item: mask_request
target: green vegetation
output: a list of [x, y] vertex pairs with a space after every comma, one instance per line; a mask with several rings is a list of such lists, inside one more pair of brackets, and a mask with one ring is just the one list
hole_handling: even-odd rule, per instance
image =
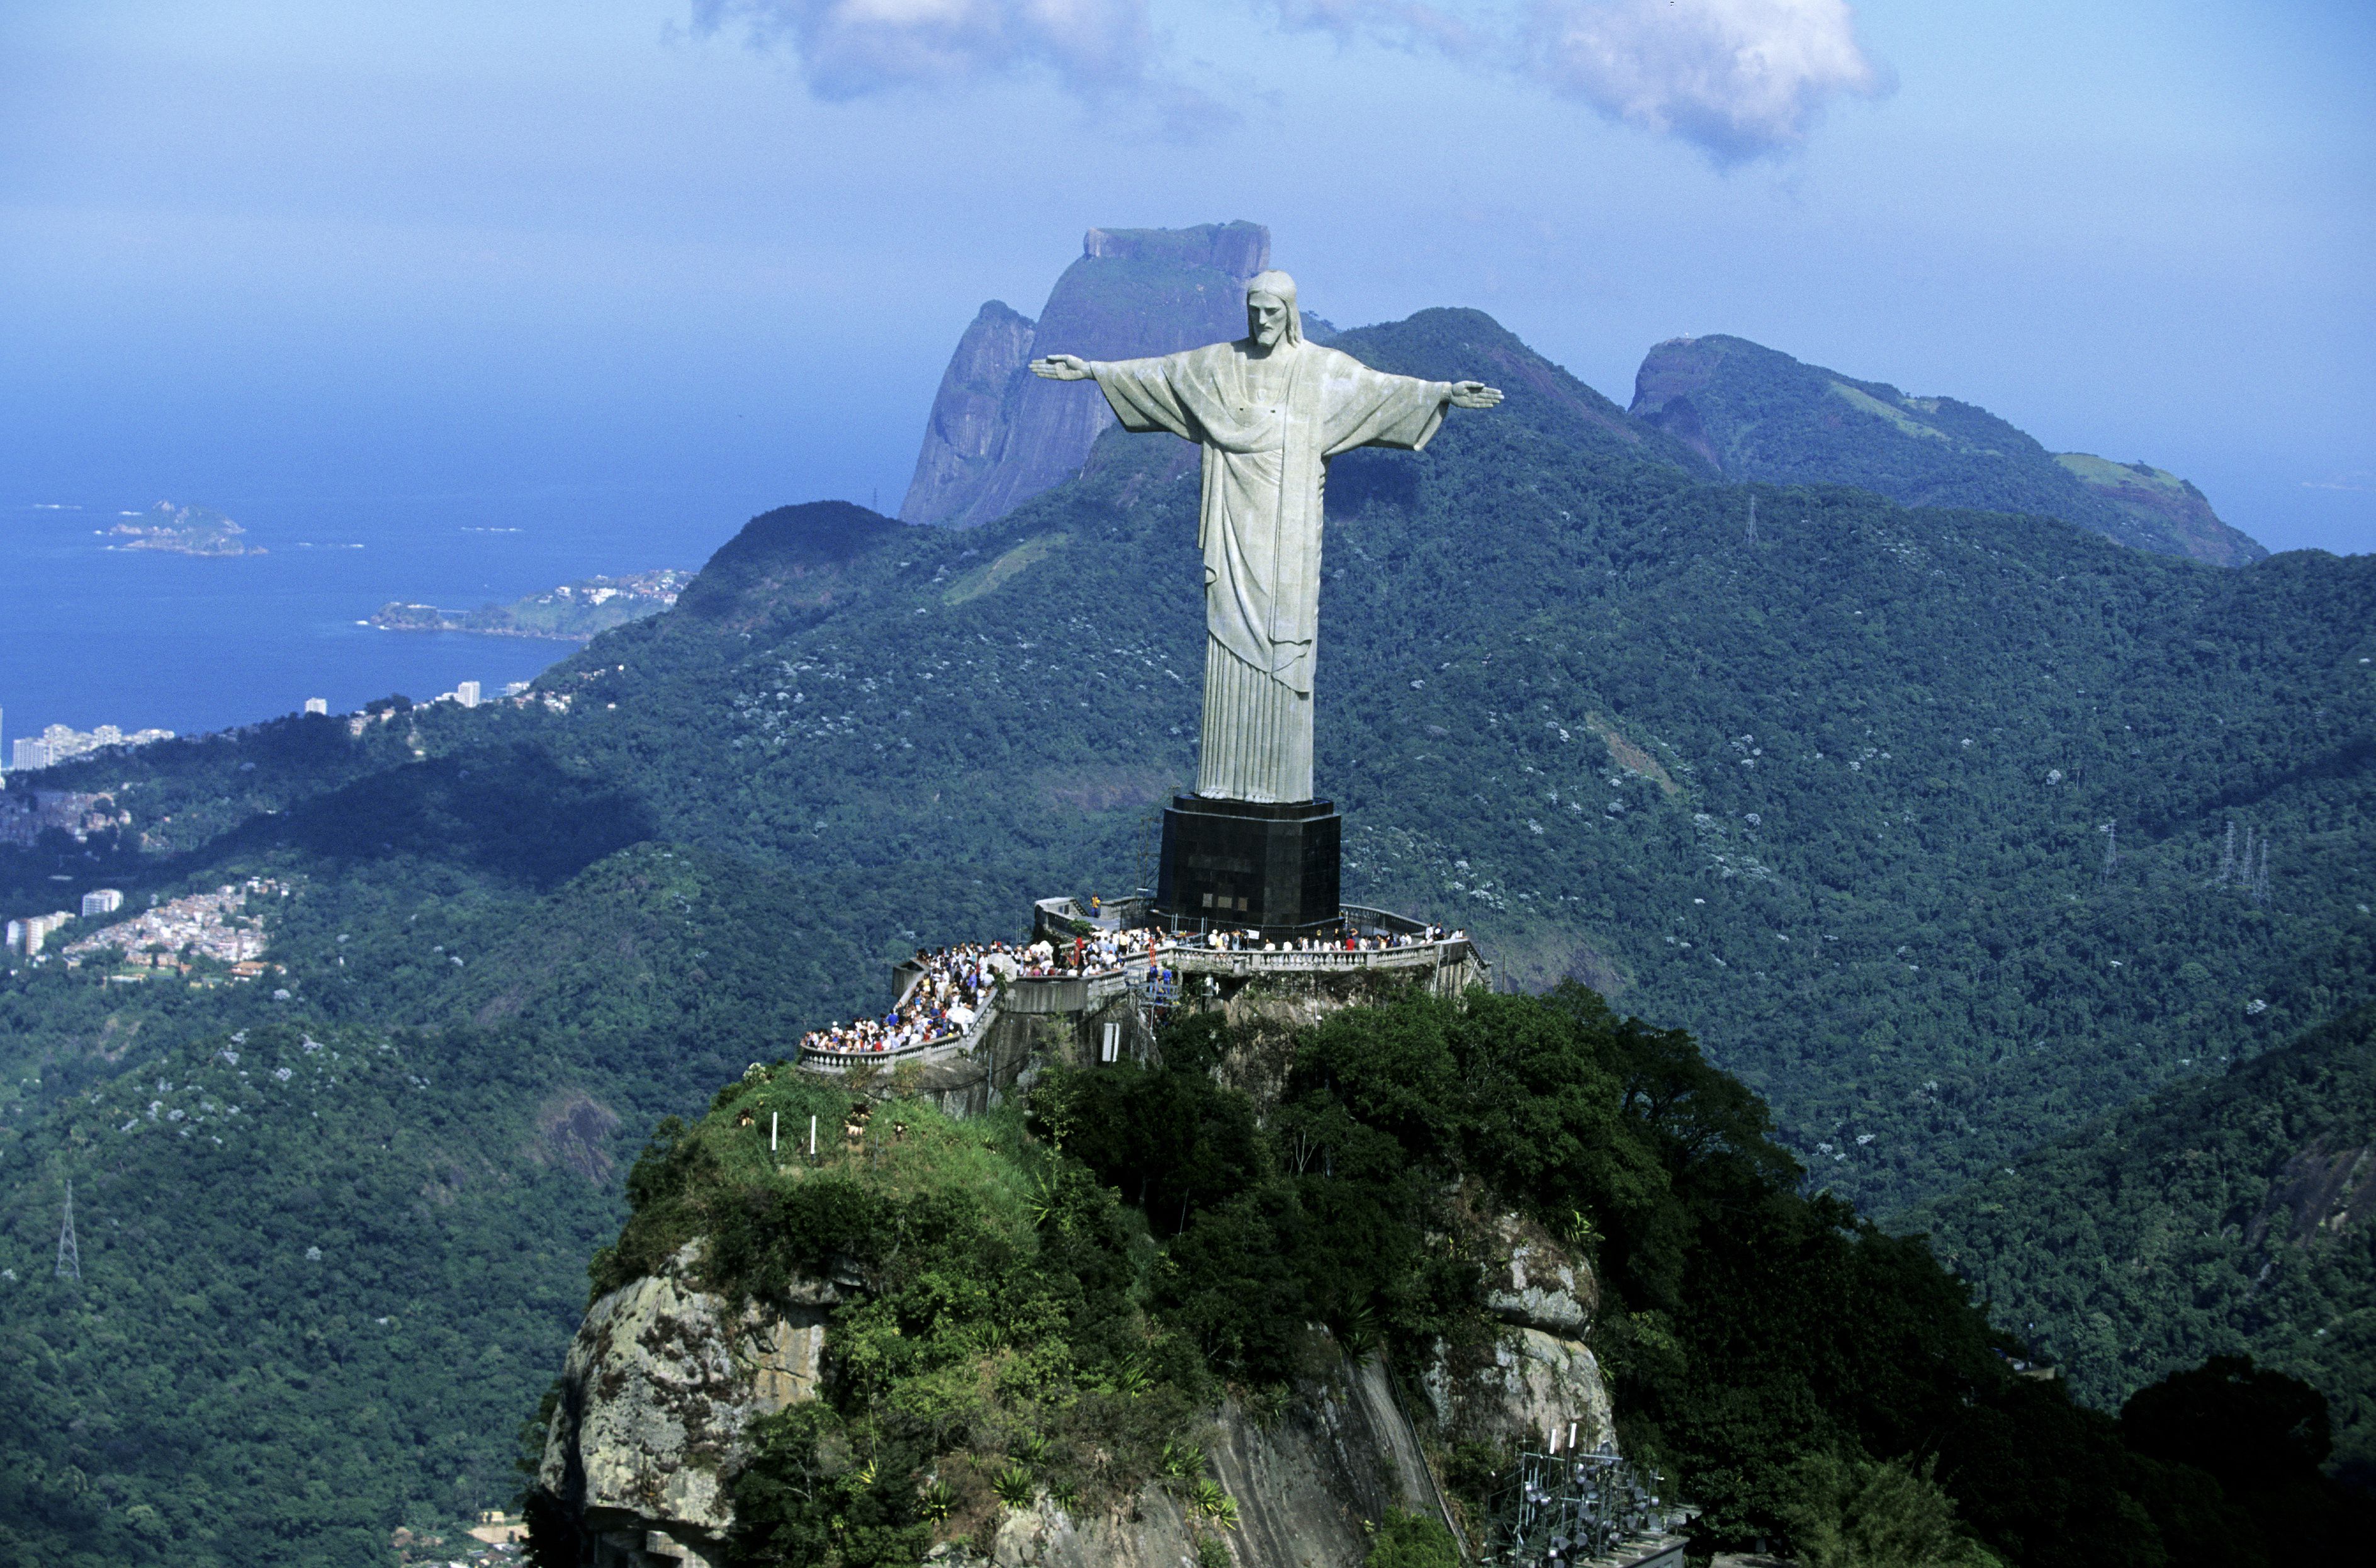
[[[819, 1022], [882, 1002], [885, 960], [921, 943], [1017, 933], [1029, 897], [1147, 881], [1150, 814], [1192, 775], [1201, 657], [1193, 469], [1170, 440], [1110, 436], [1082, 478], [980, 530], [912, 529], [838, 502], [766, 514], [725, 545], [671, 611], [610, 632], [543, 676], [529, 706], [380, 705], [363, 728], [298, 718], [54, 768], [43, 784], [108, 795], [127, 828], [0, 850], [0, 914], [47, 912], [100, 885], [144, 902], [257, 873], [299, 889], [270, 919], [272, 982], [201, 992], [10, 961], [0, 990], [0, 1292], [1, 1384], [23, 1416], [0, 1455], [33, 1502], [6, 1511], [22, 1549], [63, 1562], [230, 1561], [247, 1551], [361, 1563], [394, 1526], [505, 1501], [510, 1428], [559, 1363], [585, 1256], [618, 1217], [618, 1184], [640, 1133]], [[2376, 561], [2289, 554], [2231, 572], [2129, 551], [2047, 518], [1916, 509], [1827, 485], [1725, 487], [1657, 457], [1674, 449], [1473, 312], [1435, 312], [1338, 339], [1382, 366], [1443, 378], [1484, 369], [1511, 392], [1493, 415], [1455, 416], [1424, 456], [1359, 452], [1332, 467], [1318, 774], [1348, 814], [1348, 895], [1476, 931], [1505, 977], [1586, 980], [1653, 1029], [1685, 1028], [1773, 1111], [1773, 1141], [1871, 1215], [1905, 1214], [2156, 1090], [2199, 1083], [2376, 995], [2356, 921], [2371, 890]], [[264, 1269], [234, 1336], [184, 1357], [172, 1301], [208, 1294], [211, 1252], [155, 1231], [118, 1277], [87, 1263], [86, 1293], [118, 1337], [89, 1338], [47, 1282], [67, 1177], [89, 1236], [136, 1225], [160, 1191], [227, 1236], [268, 1230], [263, 1187], [174, 1135], [72, 1134], [103, 1097], [193, 1078], [232, 1033], [272, 1026], [434, 1053], [402, 1115], [439, 1113], [468, 1181], [326, 1100], [270, 1157], [318, 1198], [323, 1226], [385, 1236], [391, 1275], [446, 1281], [445, 1234], [386, 1222], [387, 1193], [457, 1193], [536, 1330], [485, 1329], [458, 1282], [410, 1298], [453, 1350], [404, 1362], [398, 1395], [327, 1372], [244, 1425], [204, 1429], [205, 1472], [160, 1424], [274, 1386], [325, 1313], [361, 1324], [390, 1313], [369, 1282], [329, 1272], [314, 1296]], [[2243, 1295], [2215, 1293], [2194, 1335], [2100, 1383], [2077, 1365], [2086, 1314], [2054, 1301], [2037, 1330], [2097, 1403], [2213, 1349], [2248, 1348], [2326, 1392], [2356, 1454], [2362, 1352], [2319, 1361], [2277, 1351]], [[1657, 1431], [1695, 1431], [1684, 1385], [1652, 1375], [1685, 1331], [1645, 1291], [1669, 1259], [1662, 1198], [1612, 1187], [1611, 1224], [1647, 1227], [1609, 1358]], [[1197, 1247], [1215, 1271], [1256, 1267], [1251, 1247], [1324, 1211], [1149, 1187], [1149, 1245]], [[1205, 1331], [1194, 1292], [1171, 1285], [1146, 1305], [1210, 1364], [1284, 1365], [1292, 1342]], [[1058, 533], [1065, 552], [955, 605], [953, 585]], [[1792, 1433], [1815, 1430], [1788, 1380], [1745, 1397]], [[1379, 1310], [1409, 1324], [1453, 1311], [1424, 1277]], [[368, 1436], [398, 1402], [437, 1412], [434, 1438]], [[1933, 1443], [1963, 1520], [2005, 1518]], [[1824, 1224], [1788, 1208], [1775, 1241], [1832, 1258]], [[368, 1468], [351, 1524], [291, 1500], [339, 1496]], [[1889, 1271], [1889, 1248], [1843, 1240], [1837, 1267]], [[1920, 1446], [1891, 1429], [1856, 1441], [1877, 1461]], [[2062, 1405], [2073, 1444], [2097, 1443], [2093, 1413]], [[2336, 1277], [2333, 1311], [2364, 1313], [2363, 1287]], [[1767, 1289], [1749, 1265], [1708, 1289]]]
[[[1939, 1252], [1990, 1301], [1997, 1316], [2061, 1363], [2079, 1396], [2109, 1408], [2151, 1381], [2213, 1357], [2242, 1354], [2323, 1388], [2335, 1406], [2338, 1455], [2346, 1474], [2376, 1478], [2376, 1266], [2363, 1217], [2372, 1186], [2368, 1150], [2376, 1140], [2376, 1009], [2362, 1009], [2218, 1079], [2167, 1091], [2031, 1155], [1928, 1211]], [[2364, 921], [2356, 933], [2363, 965], [2375, 932]]]
[[[1159, 1329], [1145, 1310], [1157, 1253], [1137, 1217], [1053, 1146], [1025, 1139], [1015, 1114], [954, 1123], [928, 1107], [897, 1099], [864, 1112], [843, 1091], [778, 1068], [738, 1080], [696, 1127], [667, 1123], [626, 1183], [634, 1217], [592, 1267], [598, 1294], [657, 1267], [689, 1240], [707, 1238], [707, 1281], [735, 1298], [775, 1299], [796, 1279], [862, 1278], [866, 1293], [835, 1312], [828, 1339], [834, 1378], [830, 1403], [778, 1416], [737, 1486], [739, 1549], [751, 1562], [914, 1562], [936, 1524], [944, 1536], [969, 1531], [1047, 1491], [1075, 1509], [1106, 1505], [1168, 1471], [1193, 1486], [1203, 1466], [1180, 1456], [1218, 1389], [1181, 1336]], [[814, 1115], [829, 1130], [822, 1163], [770, 1158], [765, 1146], [770, 1115]], [[845, 1144], [840, 1130], [852, 1113], [866, 1121], [862, 1145]]]
[[1460, 1568], [1462, 1559], [1449, 1529], [1439, 1519], [1392, 1509], [1377, 1527], [1375, 1544], [1364, 1560], [1363, 1568]]
[[1798, 1560], [1807, 1568], [1997, 1568], [2000, 1560], [1955, 1527], [1954, 1503], [1935, 1482], [1936, 1459], [1926, 1461], [1919, 1474], [1897, 1463], [1852, 1461], [1826, 1453], [1803, 1461], [1793, 1478], [1798, 1493], [1786, 1511]]
[[[125, 1062], [65, 1099], [9, 1163], [0, 1395], [14, 1416], [0, 1467], [0, 1561], [92, 1563], [380, 1562], [395, 1525], [437, 1526], [506, 1495], [508, 1454], [483, 1435], [513, 1429], [581, 1305], [564, 1272], [613, 1213], [596, 1169], [572, 1169], [565, 1101], [536, 1114], [549, 1089], [533, 1065], [469, 1040], [262, 1023], [158, 1048], [146, 1039]], [[81, 1279], [58, 1278], [53, 1264], [66, 1178], [73, 1178]]]
[[[1920, 1247], [1865, 1226], [1834, 1198], [1804, 1196], [1753, 1096], [1705, 1063], [1688, 1037], [1623, 1019], [1574, 984], [1544, 998], [1471, 993], [1464, 1004], [1417, 995], [1341, 1012], [1285, 1041], [1203, 1015], [1166, 1031], [1162, 1066], [1053, 1073], [1030, 1097], [1030, 1116], [957, 1123], [897, 1099], [873, 1108], [862, 1139], [812, 1165], [766, 1154], [767, 1117], [856, 1113], [839, 1087], [760, 1068], [728, 1087], [698, 1125], [665, 1124], [627, 1182], [635, 1215], [593, 1266], [595, 1290], [613, 1289], [707, 1237], [707, 1283], [735, 1297], [777, 1298], [798, 1278], [866, 1280], [827, 1330], [826, 1397], [773, 1419], [739, 1488], [741, 1550], [751, 1562], [911, 1563], [928, 1539], [973, 1533], [1043, 1493], [1093, 1510], [1151, 1480], [1172, 1485], [1217, 1523], [1233, 1514], [1193, 1446], [1198, 1415], [1221, 1391], [1297, 1384], [1327, 1366], [1313, 1323], [1357, 1350], [1381, 1344], [1407, 1377], [1436, 1357], [1489, 1361], [1498, 1326], [1484, 1307], [1479, 1218], [1511, 1208], [1596, 1246], [1603, 1304], [1595, 1334], [1629, 1450], [1670, 1467], [1716, 1544], [1780, 1534], [1832, 1564], [2057, 1563], [2273, 1561], [2290, 1526], [2237, 1503], [2246, 1487], [2205, 1472], [2208, 1430], [2156, 1412], [2204, 1403], [2182, 1380], [2137, 1396], [2128, 1426], [2071, 1406], [2061, 1389], [2017, 1376], [1966, 1290]], [[2304, 1385], [2265, 1373], [2250, 1393], [2310, 1459], [2279, 1467], [2308, 1507], [2364, 1526], [2317, 1469], [2325, 1408]], [[1433, 1562], [1450, 1548], [1439, 1524], [1390, 1517], [1372, 1562]], [[1290, 1065], [1268, 1115], [1226, 1081], [1226, 1066], [1282, 1051]], [[1481, 1520], [1498, 1453], [1449, 1466], [1461, 1504]]]

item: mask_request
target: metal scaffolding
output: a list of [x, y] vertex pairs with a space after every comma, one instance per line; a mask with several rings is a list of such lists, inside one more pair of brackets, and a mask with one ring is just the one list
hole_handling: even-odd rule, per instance
[[1654, 1555], [1656, 1547], [1678, 1534], [1693, 1512], [1663, 1502], [1658, 1491], [1662, 1475], [1634, 1465], [1606, 1448], [1595, 1453], [1523, 1453], [1495, 1499], [1484, 1563], [1517, 1568], [1581, 1568], [1582, 1564]]

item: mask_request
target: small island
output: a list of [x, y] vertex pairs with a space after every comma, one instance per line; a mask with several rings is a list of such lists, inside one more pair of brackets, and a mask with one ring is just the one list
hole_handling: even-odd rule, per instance
[[163, 552], [213, 557], [267, 554], [265, 548], [244, 541], [245, 529], [226, 516], [207, 508], [160, 501], [146, 514], [132, 514], [139, 520], [120, 522], [101, 536], [111, 540], [105, 547], [111, 550]]
[[488, 604], [472, 611], [451, 611], [419, 603], [388, 602], [371, 617], [371, 625], [392, 631], [452, 631], [583, 642], [603, 631], [671, 608], [694, 574], [680, 569], [659, 569], [616, 577], [598, 576], [504, 604]]

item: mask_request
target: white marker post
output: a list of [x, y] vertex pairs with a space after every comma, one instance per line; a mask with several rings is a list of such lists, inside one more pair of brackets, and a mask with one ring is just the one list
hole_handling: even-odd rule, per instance
[[809, 1134], [809, 1157], [813, 1158], [816, 1156], [816, 1140], [817, 1120], [816, 1115], [812, 1114]]
[[770, 1132], [770, 1154], [777, 1152], [778, 1145], [779, 1112], [771, 1112]]

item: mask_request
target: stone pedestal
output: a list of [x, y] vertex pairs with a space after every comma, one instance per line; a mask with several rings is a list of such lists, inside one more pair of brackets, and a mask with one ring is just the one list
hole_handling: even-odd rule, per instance
[[1297, 935], [1333, 930], [1339, 922], [1341, 817], [1331, 802], [1257, 803], [1182, 795], [1165, 811], [1156, 910], [1159, 916], [1194, 930], [1198, 922], [1232, 928], [1257, 928], [1266, 935]]

